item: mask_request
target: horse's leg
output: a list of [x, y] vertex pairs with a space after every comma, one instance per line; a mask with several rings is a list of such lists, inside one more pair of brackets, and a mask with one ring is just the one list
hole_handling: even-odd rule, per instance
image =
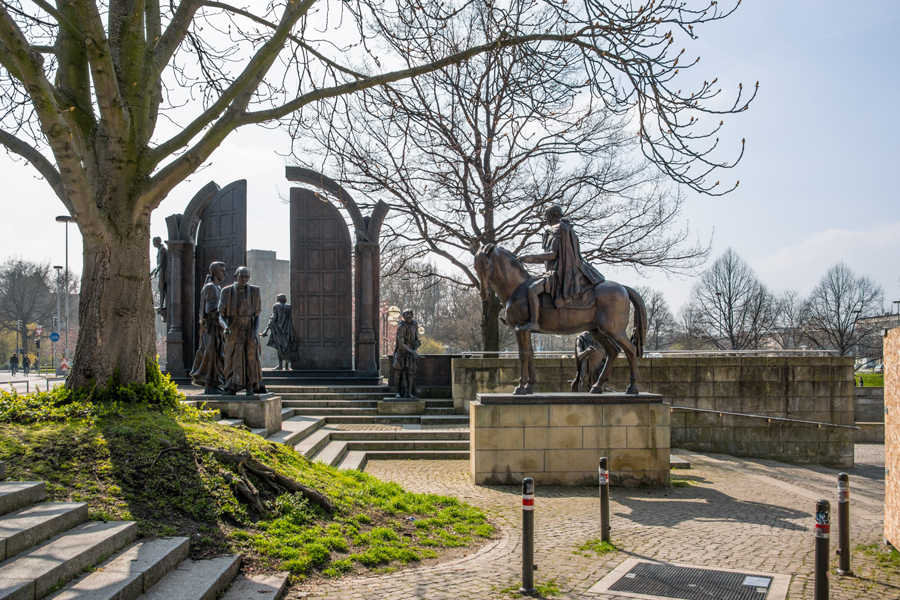
[[631, 373], [630, 380], [630, 384], [626, 390], [626, 394], [638, 395], [639, 391], [636, 382], [638, 377], [637, 354], [637, 349], [627, 336], [624, 331], [620, 331], [612, 336], [614, 340], [624, 351], [629, 362]]
[[606, 358], [599, 379], [591, 388], [590, 393], [597, 394], [603, 393], [603, 389], [609, 378], [610, 372], [619, 353], [619, 348], [604, 334], [599, 330], [592, 330], [591, 335], [604, 349], [606, 353]]
[[533, 385], [536, 380], [536, 373], [532, 340], [532, 333], [529, 331], [525, 331], [524, 334], [526, 340], [528, 351], [528, 356], [527, 361], [528, 365], [527, 376], [527, 381], [525, 387], [526, 394], [533, 394]]
[[529, 363], [533, 358], [533, 351], [529, 332], [516, 330], [516, 336], [519, 353], [520, 367], [520, 373], [519, 384], [514, 391], [514, 395], [524, 395], [530, 393], [530, 386], [528, 381]]

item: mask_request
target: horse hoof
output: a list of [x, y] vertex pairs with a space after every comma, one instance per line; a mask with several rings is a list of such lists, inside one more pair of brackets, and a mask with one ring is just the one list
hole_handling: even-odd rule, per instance
[[533, 388], [531, 384], [526, 384], [524, 393], [528, 395], [530, 395], [534, 394]]
[[604, 390], [602, 386], [601, 386], [596, 385], [591, 387], [590, 392], [592, 394], [602, 394]]
[[627, 388], [625, 393], [629, 395], [639, 395], [639, 391], [636, 385], [632, 384]]
[[514, 395], [526, 395], [527, 393], [526, 388], [522, 386], [519, 386], [514, 389], [513, 394]]

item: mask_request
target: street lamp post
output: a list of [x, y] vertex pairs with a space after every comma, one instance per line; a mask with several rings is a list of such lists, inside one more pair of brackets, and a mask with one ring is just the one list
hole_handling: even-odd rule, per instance
[[[60, 325], [61, 319], [61, 308], [60, 293], [61, 289], [60, 284], [60, 272], [63, 268], [63, 266], [53, 266], [57, 273], [57, 313], [55, 325], [50, 332], [55, 333]], [[58, 369], [56, 353], [58, 346], [58, 342], [51, 342], [53, 351], [52, 356], [52, 362], [54, 369]]]
[[69, 276], [68, 253], [68, 224], [76, 221], [75, 218], [68, 215], [56, 216], [56, 222], [62, 222], [66, 224], [65, 253], [65, 264], [66, 296], [66, 316], [65, 347], [65, 358], [69, 358], [69, 330], [70, 326], [69, 313], [69, 297], [68, 288]]

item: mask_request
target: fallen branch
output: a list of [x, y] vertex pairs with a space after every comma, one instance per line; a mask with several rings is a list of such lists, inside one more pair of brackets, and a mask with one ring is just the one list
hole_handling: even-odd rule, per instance
[[285, 491], [301, 494], [314, 504], [330, 512], [334, 512], [334, 506], [327, 496], [319, 491], [304, 485], [280, 473], [257, 460], [246, 452], [239, 453], [231, 452], [216, 448], [200, 446], [201, 450], [212, 454], [222, 462], [235, 465], [240, 469], [245, 469], [255, 475], [267, 485], [274, 493], [279, 494]]
[[160, 451], [152, 462], [149, 468], [151, 471], [159, 459], [165, 452], [178, 450], [182, 448], [179, 446], [171, 446], [165, 448]]

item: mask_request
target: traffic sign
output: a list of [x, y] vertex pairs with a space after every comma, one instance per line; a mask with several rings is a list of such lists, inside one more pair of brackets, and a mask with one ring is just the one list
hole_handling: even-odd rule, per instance
[[71, 366], [69, 358], [62, 358], [60, 361], [60, 370], [66, 372], [70, 371]]
[[54, 343], [59, 341], [60, 337], [59, 333], [55, 332], [51, 333], [50, 338], [51, 342], [55, 342]]
[[43, 329], [42, 327], [36, 327], [35, 330], [35, 335], [36, 337], [40, 337], [42, 335]]

